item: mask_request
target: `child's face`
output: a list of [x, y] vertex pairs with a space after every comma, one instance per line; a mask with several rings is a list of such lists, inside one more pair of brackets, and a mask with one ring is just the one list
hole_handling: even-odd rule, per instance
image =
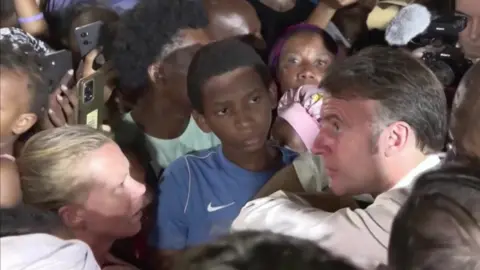
[[15, 135], [19, 135], [25, 132], [34, 125], [37, 119], [36, 115], [33, 113], [29, 113], [30, 109], [30, 93], [28, 87], [29, 80], [27, 75], [23, 73], [10, 71], [3, 69], [0, 73], [0, 144], [10, 143], [12, 139]]
[[326, 49], [322, 38], [318, 33], [302, 32], [292, 36], [286, 41], [279, 58], [279, 62], [277, 72], [277, 76], [281, 93], [283, 93], [287, 90], [297, 88], [303, 85], [309, 84], [318, 86], [327, 68], [334, 60], [334, 55]]
[[282, 118], [277, 117], [273, 125], [271, 133], [272, 140], [278, 143], [278, 145], [287, 147], [296, 152], [301, 153], [309, 151], [298, 134], [289, 123]]
[[202, 100], [204, 109], [204, 115], [195, 114], [199, 124], [204, 130], [214, 132], [221, 141], [224, 150], [228, 149], [235, 152], [242, 151], [251, 153], [264, 148], [271, 123], [272, 111], [275, 106], [276, 94], [275, 86], [267, 87], [264, 82], [254, 68], [247, 67], [243, 67], [219, 76], [213, 77], [206, 82], [202, 90], [203, 94]]

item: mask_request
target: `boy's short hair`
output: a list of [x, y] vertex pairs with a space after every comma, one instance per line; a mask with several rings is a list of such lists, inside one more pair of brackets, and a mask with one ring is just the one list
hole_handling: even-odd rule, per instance
[[271, 81], [267, 67], [261, 58], [252, 47], [236, 38], [231, 38], [211, 43], [201, 48], [195, 55], [188, 69], [187, 82], [188, 96], [194, 110], [200, 113], [204, 112], [202, 101], [202, 89], [205, 84], [210, 78], [230, 72], [243, 67], [252, 67], [258, 73], [267, 86]]
[[43, 80], [41, 71], [36, 58], [36, 54], [26, 54], [21, 47], [14, 46], [14, 44], [8, 40], [0, 40], [0, 70], [21, 73], [25, 73], [29, 80], [28, 85], [28, 89], [30, 93], [30, 103], [31, 111], [39, 116], [40, 116], [42, 111], [48, 104], [49, 88], [45, 81]]
[[418, 179], [410, 197], [399, 212], [393, 223], [389, 249], [389, 263], [392, 269], [434, 269], [438, 270], [465, 269], [477, 269], [480, 264], [479, 250], [480, 244], [480, 168], [476, 166], [467, 166], [456, 163], [449, 163], [436, 170], [425, 173]]
[[284, 235], [267, 232], [254, 232], [244, 231], [223, 238], [215, 242], [202, 247], [190, 250], [183, 256], [179, 260], [173, 269], [176, 270], [202, 270], [225, 269], [233, 270], [266, 269], [331, 270], [353, 270], [358, 269], [345, 261], [331, 254], [314, 243], [306, 240], [291, 237]]
[[25, 204], [21, 204], [12, 208], [0, 208], [0, 237], [16, 236], [37, 233], [53, 234], [63, 227], [60, 217], [56, 213]]

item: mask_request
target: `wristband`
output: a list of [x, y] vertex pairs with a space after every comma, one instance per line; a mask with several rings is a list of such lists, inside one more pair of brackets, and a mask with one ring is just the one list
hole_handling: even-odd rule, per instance
[[20, 24], [24, 24], [38, 21], [43, 19], [44, 18], [44, 14], [41, 12], [37, 14], [30, 17], [23, 18], [19, 18], [18, 21]]

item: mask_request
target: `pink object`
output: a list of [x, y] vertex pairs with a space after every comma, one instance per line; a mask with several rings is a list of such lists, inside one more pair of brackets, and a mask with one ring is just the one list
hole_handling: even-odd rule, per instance
[[310, 85], [306, 85], [296, 89], [292, 89], [286, 92], [279, 101], [278, 110], [278, 117], [282, 118], [290, 124], [300, 137], [309, 151], [313, 146], [315, 139], [319, 133], [319, 126], [318, 122], [321, 117], [321, 108], [323, 101], [324, 91], [316, 86]]

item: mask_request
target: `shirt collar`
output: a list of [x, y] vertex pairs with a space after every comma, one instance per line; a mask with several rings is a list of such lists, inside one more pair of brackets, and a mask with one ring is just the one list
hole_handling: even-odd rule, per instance
[[445, 154], [441, 153], [443, 154], [434, 154], [427, 156], [428, 157], [417, 166], [413, 169], [405, 176], [393, 187], [390, 190], [402, 188], [411, 188], [414, 183], [414, 182], [419, 175], [437, 166], [441, 163], [442, 159], [445, 155]]

